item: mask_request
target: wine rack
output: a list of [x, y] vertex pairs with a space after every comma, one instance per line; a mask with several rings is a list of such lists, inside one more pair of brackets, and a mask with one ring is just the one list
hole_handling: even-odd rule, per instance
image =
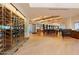
[[3, 52], [4, 50], [4, 24], [3, 11], [3, 7], [4, 6], [0, 5], [0, 52]]
[[4, 6], [2, 5], [0, 5], [0, 52], [5, 52], [9, 50], [10, 50], [15, 47], [23, 41], [24, 41], [24, 19], [22, 18], [18, 15]]
[[9, 10], [5, 7], [4, 8], [4, 16], [3, 14], [4, 18], [4, 22], [6, 23], [4, 23], [6, 27], [5, 30], [5, 34], [4, 45], [5, 43], [4, 49], [7, 50], [11, 48], [12, 44], [11, 45], [12, 41], [11, 37], [12, 39], [11, 35], [12, 37], [11, 32], [11, 11]]

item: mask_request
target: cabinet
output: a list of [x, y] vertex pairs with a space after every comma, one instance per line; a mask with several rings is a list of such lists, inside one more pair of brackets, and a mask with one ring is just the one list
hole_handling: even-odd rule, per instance
[[5, 34], [4, 36], [5, 33], [4, 32], [4, 24], [3, 11], [3, 7], [4, 6], [0, 5], [0, 52], [3, 52], [4, 48], [4, 42], [5, 36], [4, 38]]
[[23, 41], [24, 41], [24, 19], [10, 10], [4, 6], [2, 5], [0, 5], [0, 52], [3, 53], [1, 52], [6, 52], [6, 51], [11, 49], [15, 47]]

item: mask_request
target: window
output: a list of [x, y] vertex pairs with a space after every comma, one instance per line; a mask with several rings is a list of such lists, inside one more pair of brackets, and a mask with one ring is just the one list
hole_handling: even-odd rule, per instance
[[61, 29], [65, 29], [65, 25], [64, 24], [60, 24], [59, 28]]
[[79, 30], [79, 23], [75, 23], [75, 30]]

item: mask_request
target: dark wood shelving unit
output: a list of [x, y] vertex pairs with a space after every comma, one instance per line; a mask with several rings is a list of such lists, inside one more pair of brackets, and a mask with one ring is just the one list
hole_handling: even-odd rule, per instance
[[[5, 7], [6, 6], [0, 5], [0, 53], [4, 52], [2, 53], [4, 53], [9, 50], [13, 49], [15, 47], [23, 41], [24, 41], [24, 19], [17, 14]], [[17, 10], [16, 9], [16, 11], [17, 11]]]
[[3, 18], [4, 20], [3, 15], [3, 7], [4, 6], [0, 5], [0, 52], [3, 52], [4, 50], [4, 37], [5, 37], [3, 25], [4, 25], [4, 21]]

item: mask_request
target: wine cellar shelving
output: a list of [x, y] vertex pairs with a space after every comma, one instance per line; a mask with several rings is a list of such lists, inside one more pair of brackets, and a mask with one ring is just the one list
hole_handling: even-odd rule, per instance
[[24, 40], [24, 19], [22, 18], [18, 15], [7, 8], [5, 6], [1, 5], [0, 6], [0, 52], [4, 52], [11, 49], [16, 46], [21, 42]]

